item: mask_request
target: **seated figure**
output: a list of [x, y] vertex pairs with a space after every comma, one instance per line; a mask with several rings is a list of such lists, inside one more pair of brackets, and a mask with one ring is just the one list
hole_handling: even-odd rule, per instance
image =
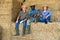
[[45, 22], [46, 23], [51, 21], [51, 12], [52, 11], [48, 10], [48, 6], [44, 6], [42, 11], [40, 13], [40, 22]]
[[[19, 13], [18, 17], [17, 17], [16, 23], [15, 23], [15, 28], [16, 28], [16, 35], [15, 36], [19, 35], [19, 24], [23, 22], [23, 31], [22, 31], [22, 35], [25, 35], [25, 31], [26, 31], [26, 24], [27, 24], [27, 21], [26, 18], [28, 14], [26, 5], [24, 5], [22, 6], [22, 10]], [[24, 21], [24, 22], [23, 22]]]
[[36, 21], [36, 17], [35, 16], [38, 11], [38, 9], [36, 9], [34, 4], [30, 6], [31, 8], [31, 10], [29, 10], [29, 14], [30, 16], [31, 22], [35, 22]]

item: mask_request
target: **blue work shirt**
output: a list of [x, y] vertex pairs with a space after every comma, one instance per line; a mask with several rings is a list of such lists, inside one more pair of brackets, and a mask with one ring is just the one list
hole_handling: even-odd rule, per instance
[[28, 14], [34, 14], [38, 12], [38, 9], [34, 9], [36, 10], [29, 10]]
[[46, 19], [46, 16], [50, 17], [51, 15], [51, 11], [47, 10], [46, 12], [42, 11], [41, 12], [42, 17], [40, 18], [45, 19]]

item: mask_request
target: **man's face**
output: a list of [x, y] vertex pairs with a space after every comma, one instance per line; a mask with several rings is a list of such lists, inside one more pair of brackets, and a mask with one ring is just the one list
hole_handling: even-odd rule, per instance
[[23, 11], [27, 11], [25, 10], [28, 8], [24, 7], [22, 9]]
[[34, 10], [35, 8], [35, 6], [31, 6], [31, 9]]
[[47, 7], [45, 6], [42, 8], [45, 10], [47, 10]]

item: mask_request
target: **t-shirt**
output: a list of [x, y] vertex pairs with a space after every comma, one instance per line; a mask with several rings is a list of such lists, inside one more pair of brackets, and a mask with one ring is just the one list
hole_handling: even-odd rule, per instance
[[18, 16], [20, 16], [20, 19], [23, 19], [27, 17], [28, 13], [29, 12], [26, 12], [20, 11]]
[[36, 9], [34, 10], [29, 10], [28, 14], [34, 14], [38, 12], [38, 10]]

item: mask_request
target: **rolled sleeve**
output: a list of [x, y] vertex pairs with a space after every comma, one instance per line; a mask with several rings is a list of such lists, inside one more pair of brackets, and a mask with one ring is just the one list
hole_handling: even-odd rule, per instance
[[48, 17], [52, 15], [52, 12], [51, 11], [47, 12], [50, 14], [47, 15]]

